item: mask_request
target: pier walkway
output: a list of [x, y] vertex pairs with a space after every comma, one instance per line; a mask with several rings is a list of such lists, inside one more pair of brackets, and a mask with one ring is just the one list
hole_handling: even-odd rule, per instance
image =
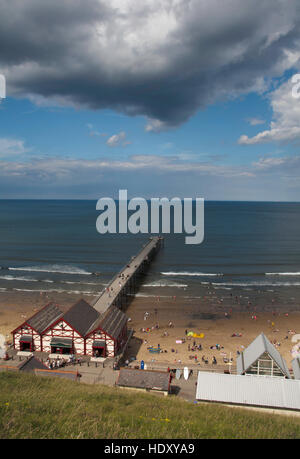
[[144, 246], [136, 256], [133, 256], [126, 266], [113, 278], [109, 284], [101, 294], [94, 302], [93, 306], [99, 313], [103, 313], [112, 305], [119, 307], [120, 309], [127, 303], [128, 295], [134, 294], [139, 284], [139, 276], [146, 271], [151, 261], [157, 252], [162, 247], [163, 238], [159, 236], [150, 238], [149, 242]]

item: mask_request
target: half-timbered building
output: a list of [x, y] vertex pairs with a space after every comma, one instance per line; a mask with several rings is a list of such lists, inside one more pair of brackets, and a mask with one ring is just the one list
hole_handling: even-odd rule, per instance
[[43, 309], [33, 316], [12, 332], [14, 337], [13, 341], [15, 349], [23, 351], [39, 351], [46, 352], [50, 354], [66, 354], [87, 355], [93, 357], [115, 357], [123, 347], [127, 340], [127, 316], [119, 309], [112, 305], [103, 313], [99, 312], [82, 298], [64, 313], [53, 303], [46, 305]]
[[47, 305], [35, 314], [30, 318], [25, 321], [18, 327], [12, 331], [13, 337], [13, 345], [16, 350], [21, 351], [27, 351], [31, 352], [36, 351], [43, 351], [42, 339], [42, 335], [45, 330], [60, 317], [63, 315], [63, 312], [59, 309], [57, 305], [53, 303], [48, 303]]
[[47, 330], [44, 331], [42, 338], [43, 351], [55, 354], [72, 354], [85, 355], [85, 336], [92, 323], [98, 318], [99, 313], [83, 299], [81, 299], [76, 303], [64, 314], [49, 326]]
[[112, 304], [104, 314], [99, 314], [98, 318], [91, 326], [86, 335], [86, 354], [93, 356], [112, 357], [118, 354], [118, 353], [123, 347], [127, 339], [127, 317], [122, 311], [113, 305]]

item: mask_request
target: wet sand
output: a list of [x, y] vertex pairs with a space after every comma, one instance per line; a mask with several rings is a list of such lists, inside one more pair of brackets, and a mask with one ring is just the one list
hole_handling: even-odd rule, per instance
[[[128, 355], [147, 362], [153, 361], [167, 363], [172, 367], [177, 363], [188, 364], [200, 362], [202, 366], [202, 356], [208, 358], [210, 368], [215, 355], [218, 364], [223, 364], [223, 359], [232, 357], [235, 365], [237, 351], [241, 351], [251, 343], [262, 331], [276, 347], [291, 368], [292, 355], [291, 351], [295, 343], [292, 342], [293, 333], [300, 333], [300, 301], [290, 295], [291, 301], [285, 301], [279, 298], [273, 299], [274, 295], [260, 295], [260, 302], [255, 297], [217, 294], [206, 289], [206, 294], [200, 298], [168, 297], [170, 298], [154, 297], [142, 298], [138, 296], [134, 297], [125, 312], [129, 318], [129, 327], [134, 329], [134, 338], [131, 344]], [[48, 296], [23, 292], [0, 292], [0, 333], [4, 335], [9, 343], [13, 336], [9, 333], [50, 301], [54, 301], [64, 310], [68, 309], [72, 304], [82, 298], [89, 302], [95, 297], [53, 293]], [[151, 346], [157, 347], [159, 343], [163, 352], [156, 354], [150, 353], [147, 348]], [[186, 336], [191, 331], [204, 334], [204, 338], [195, 338]], [[192, 350], [194, 344], [202, 346], [202, 351], [196, 349]], [[182, 343], [175, 343], [179, 340], [186, 341]]]

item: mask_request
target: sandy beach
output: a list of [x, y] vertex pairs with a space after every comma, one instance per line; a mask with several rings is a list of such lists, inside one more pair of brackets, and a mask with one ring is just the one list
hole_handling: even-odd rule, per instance
[[[271, 311], [254, 311], [249, 307], [249, 311], [243, 311], [239, 308], [226, 304], [206, 307], [193, 300], [187, 301], [171, 300], [167, 301], [161, 299], [151, 303], [144, 299], [136, 298], [128, 308], [127, 313], [131, 320], [130, 325], [135, 331], [134, 336], [140, 341], [137, 345], [137, 359], [149, 362], [152, 358], [157, 362], [167, 362], [173, 367], [176, 363], [189, 364], [199, 362], [201, 366], [206, 366], [201, 357], [205, 357], [210, 367], [214, 356], [218, 364], [224, 364], [224, 360], [232, 358], [235, 365], [237, 351], [241, 352], [247, 346], [263, 331], [285, 359], [290, 368], [293, 357], [291, 351], [295, 345], [292, 341], [292, 336], [300, 332], [300, 313], [296, 310], [287, 312]], [[148, 347], [152, 346], [157, 347], [158, 343], [164, 352], [157, 354], [149, 353]], [[202, 338], [194, 338], [186, 335], [191, 331], [205, 336]], [[202, 350], [197, 349], [201, 343]]]
[[[134, 329], [134, 337], [130, 345], [128, 356], [136, 357], [137, 361], [154, 362], [166, 362], [172, 367], [177, 364], [194, 364], [206, 365], [201, 358], [206, 358], [210, 367], [214, 356], [218, 364], [224, 364], [224, 359], [232, 358], [235, 365], [236, 355], [251, 343], [259, 333], [264, 332], [285, 359], [290, 368], [293, 356], [291, 352], [296, 343], [291, 341], [294, 334], [300, 333], [300, 302], [294, 297], [289, 303], [279, 298], [275, 301], [271, 295], [260, 295], [260, 303], [256, 297], [214, 294], [210, 295], [207, 289], [205, 295], [200, 298], [176, 297], [153, 297], [145, 298], [137, 296], [133, 298], [125, 312], [129, 318], [129, 327]], [[0, 299], [0, 333], [6, 337], [7, 342], [11, 342], [11, 331], [44, 306], [47, 302], [52, 301], [57, 302], [62, 310], [66, 310], [82, 296], [56, 293], [47, 294], [18, 292], [1, 292]], [[149, 346], [158, 347], [164, 352], [152, 354], [148, 351]], [[196, 338], [187, 335], [191, 331], [198, 334], [203, 334], [203, 338]], [[94, 297], [83, 296], [87, 302], [91, 302]]]

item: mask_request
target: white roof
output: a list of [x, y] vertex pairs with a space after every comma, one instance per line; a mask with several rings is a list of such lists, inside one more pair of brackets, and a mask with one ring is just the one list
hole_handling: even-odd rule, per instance
[[276, 377], [249, 375], [237, 375], [206, 372], [198, 372], [198, 378], [196, 394], [196, 399], [199, 400], [242, 405], [241, 404], [276, 408], [300, 410], [300, 381], [298, 380]]
[[236, 362], [237, 370], [237, 374], [241, 375], [243, 373], [266, 351], [287, 377], [291, 378], [288, 368], [284, 359], [277, 350], [270, 342], [266, 336], [262, 333], [255, 338], [255, 339], [237, 358]]

